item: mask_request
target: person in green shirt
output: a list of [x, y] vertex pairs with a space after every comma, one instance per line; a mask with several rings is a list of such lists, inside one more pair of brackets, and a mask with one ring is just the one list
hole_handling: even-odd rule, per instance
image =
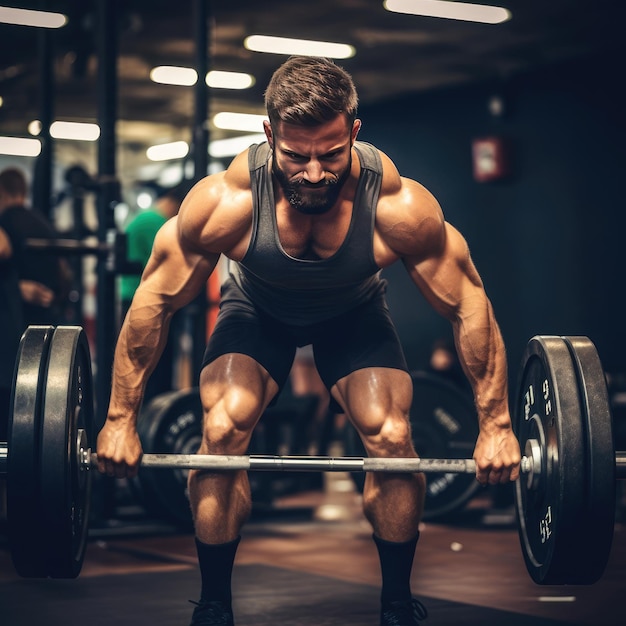
[[[184, 196], [181, 190], [181, 185], [173, 188], [164, 190], [159, 193], [153, 207], [138, 213], [128, 222], [124, 228], [127, 240], [127, 260], [133, 262], [139, 262], [143, 270], [151, 254], [153, 242], [157, 232], [166, 221], [177, 214]], [[121, 275], [119, 282], [119, 294], [124, 318], [141, 278], [139, 274], [132, 275]]]
[[[168, 188], [159, 192], [155, 201], [154, 206], [135, 215], [126, 225], [124, 229], [127, 240], [127, 261], [139, 263], [143, 271], [151, 253], [154, 239], [161, 227], [170, 219], [176, 215], [189, 187], [184, 182], [172, 188]], [[173, 366], [175, 354], [174, 348], [177, 338], [177, 333], [172, 332], [162, 355], [147, 383], [144, 399], [144, 405], [155, 396], [173, 388]], [[119, 276], [118, 287], [122, 322], [125, 317], [141, 279], [140, 274], [128, 274]], [[172, 319], [172, 330], [174, 331], [176, 321]]]

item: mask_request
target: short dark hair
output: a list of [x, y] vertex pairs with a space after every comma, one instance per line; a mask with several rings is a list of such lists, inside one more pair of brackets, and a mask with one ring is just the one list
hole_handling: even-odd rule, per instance
[[0, 188], [8, 195], [12, 197], [25, 196], [27, 195], [28, 191], [27, 183], [25, 174], [19, 169], [14, 167], [9, 167], [0, 172]]
[[265, 92], [265, 104], [270, 123], [274, 125], [283, 122], [301, 124], [307, 126], [315, 126], [333, 119], [343, 113], [351, 125], [356, 118], [358, 103], [358, 96], [352, 77], [342, 68], [329, 59], [321, 57], [292, 56], [275, 71]]

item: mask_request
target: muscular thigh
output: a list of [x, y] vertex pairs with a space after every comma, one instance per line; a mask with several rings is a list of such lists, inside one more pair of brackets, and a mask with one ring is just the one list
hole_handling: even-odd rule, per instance
[[363, 438], [376, 441], [380, 439], [403, 439], [409, 435], [409, 414], [412, 398], [412, 382], [409, 374], [402, 370], [372, 367], [358, 370], [339, 380], [332, 390], [334, 397], [344, 410]]
[[244, 454], [253, 430], [263, 412], [278, 390], [278, 386], [263, 367], [247, 355], [234, 353], [220, 356], [205, 367], [200, 374], [200, 393], [204, 415], [204, 432], [201, 452], [211, 454]]

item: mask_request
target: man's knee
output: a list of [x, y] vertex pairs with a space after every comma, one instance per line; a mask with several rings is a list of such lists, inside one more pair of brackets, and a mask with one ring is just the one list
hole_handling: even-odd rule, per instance
[[231, 354], [220, 357], [203, 369], [200, 380], [200, 391], [204, 414], [203, 442], [201, 452], [209, 454], [225, 453], [240, 454], [244, 452], [253, 430], [272, 397], [277, 391], [277, 385], [260, 365], [245, 355]]
[[406, 415], [400, 413], [392, 415], [387, 415], [363, 421], [357, 425], [369, 456], [392, 457], [400, 457], [415, 456], [415, 451], [413, 447], [410, 422]]
[[229, 389], [212, 407], [205, 407], [202, 448], [205, 454], [243, 454], [247, 448], [252, 432], [264, 410], [264, 403], [261, 399], [250, 394], [236, 389]]

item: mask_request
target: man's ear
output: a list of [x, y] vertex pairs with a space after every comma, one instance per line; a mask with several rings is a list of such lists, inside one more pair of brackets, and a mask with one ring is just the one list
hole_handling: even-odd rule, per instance
[[362, 124], [360, 119], [355, 119], [353, 125], [351, 135], [351, 141], [353, 145], [355, 142], [360, 129]]
[[274, 149], [274, 145], [272, 129], [269, 121], [265, 120], [264, 119], [263, 124], [264, 132], [271, 149], [273, 150]]

